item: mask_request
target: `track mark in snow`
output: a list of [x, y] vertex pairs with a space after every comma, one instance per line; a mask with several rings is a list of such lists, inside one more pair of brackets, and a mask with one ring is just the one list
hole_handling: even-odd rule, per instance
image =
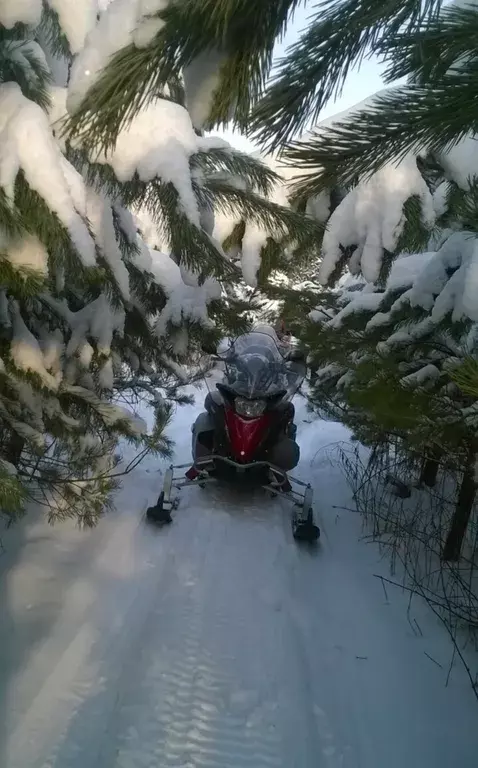
[[[263, 718], [251, 718], [260, 703], [260, 692], [242, 687], [242, 682], [234, 677], [235, 646], [229, 635], [234, 616], [229, 600], [225, 611], [214, 590], [208, 603], [204, 576], [212, 580], [210, 559], [213, 551], [217, 553], [228, 534], [227, 520], [201, 521], [201, 529], [208, 525], [211, 536], [191, 525], [192, 516], [188, 515], [187, 527], [192, 537], [197, 536], [198, 547], [194, 547], [195, 569], [187, 566], [187, 559], [180, 558], [180, 550], [175, 553], [179, 566], [166, 594], [160, 599], [144, 634], [145, 646], [141, 662], [141, 690], [135, 703], [135, 692], [129, 690], [134, 678], [127, 676], [121, 683], [126, 687], [123, 698], [128, 702], [118, 713], [119, 721], [115, 730], [118, 740], [116, 765], [120, 768], [136, 768], [139, 754], [148, 755], [145, 765], [159, 765], [163, 768], [177, 768], [184, 765], [208, 768], [222, 768], [226, 766], [279, 767], [283, 765], [280, 753], [280, 737], [273, 727], [263, 732]], [[215, 583], [218, 578], [227, 579], [227, 571], [218, 575], [213, 567]], [[215, 647], [214, 637], [222, 638], [221, 648]], [[213, 550], [206, 545], [211, 537], [215, 541]]]
[[[83, 677], [83, 683], [78, 682], [77, 676], [87, 670], [82, 669], [94, 642], [94, 632], [89, 627], [84, 627], [64, 652], [55, 668], [55, 673], [48, 678], [17, 728], [8, 740], [6, 756], [8, 768], [22, 768], [35, 764], [37, 757], [57, 738], [59, 726], [65, 728], [72, 710], [74, 710], [94, 681], [94, 676], [88, 680]], [[30, 734], [28, 740], [24, 737], [26, 733]]]
[[316, 721], [316, 725], [319, 736], [322, 743], [321, 752], [323, 759], [323, 768], [343, 768], [344, 762], [344, 754], [336, 749], [333, 731], [329, 719], [325, 711], [315, 704], [313, 709]]

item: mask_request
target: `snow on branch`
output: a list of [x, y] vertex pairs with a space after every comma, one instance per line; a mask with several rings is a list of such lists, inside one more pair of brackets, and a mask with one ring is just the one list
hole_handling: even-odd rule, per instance
[[95, 240], [110, 268], [123, 298], [126, 302], [130, 300], [129, 274], [123, 261], [122, 256], [116, 237], [112, 207], [104, 195], [90, 188], [87, 192], [87, 215], [95, 236]]
[[24, 421], [21, 421], [16, 418], [10, 413], [1, 400], [0, 401], [0, 415], [4, 421], [8, 423], [11, 428], [21, 437], [30, 443], [36, 451], [44, 451], [46, 446], [46, 436], [41, 432], [28, 424]]
[[150, 250], [152, 261], [150, 268], [155, 280], [163, 289], [167, 297], [166, 304], [159, 314], [156, 320], [156, 331], [159, 336], [165, 336], [169, 323], [179, 326], [185, 318], [200, 324], [207, 328], [212, 327], [212, 322], [208, 315], [208, 303], [221, 297], [221, 288], [219, 282], [212, 278], [208, 278], [202, 285], [188, 285], [183, 282], [180, 268], [169, 256], [154, 250]]
[[88, 389], [77, 385], [62, 384], [62, 392], [85, 401], [89, 405], [97, 412], [107, 426], [111, 426], [118, 425], [119, 422], [124, 423], [129, 435], [136, 437], [140, 437], [147, 434], [147, 426], [143, 419], [127, 410], [121, 406], [103, 400]]
[[402, 378], [401, 381], [402, 385], [411, 388], [430, 385], [436, 381], [441, 375], [440, 370], [433, 364], [429, 363], [418, 370]]
[[18, 172], [23, 170], [27, 182], [45, 201], [48, 206], [58, 217], [68, 231], [73, 244], [85, 266], [92, 266], [96, 263], [94, 243], [83, 220], [75, 208], [75, 202], [64, 174], [65, 160], [51, 133], [47, 115], [39, 106], [25, 97], [15, 82], [0, 84], [0, 184], [9, 198], [13, 199], [15, 182]]
[[333, 328], [339, 328], [342, 324], [343, 320], [353, 314], [364, 312], [376, 311], [380, 306], [384, 298], [384, 292], [379, 292], [375, 293], [359, 292], [347, 303], [345, 307], [338, 312], [333, 319], [328, 322], [327, 325]]
[[414, 283], [410, 299], [411, 306], [419, 306], [431, 311], [431, 319], [437, 324], [450, 313], [453, 322], [466, 317], [474, 321], [478, 321], [478, 248], [476, 235], [471, 232], [462, 231], [451, 234], [428, 262]]
[[20, 239], [9, 240], [0, 234], [0, 248], [14, 269], [22, 273], [27, 274], [31, 272], [43, 278], [48, 275], [48, 254], [45, 248], [38, 238], [32, 235], [27, 235]]
[[71, 0], [47, 0], [47, 4], [58, 14], [59, 23], [68, 40], [71, 53], [76, 55], [83, 48], [85, 41], [96, 25], [98, 6], [98, 0], [77, 0], [71, 3]]
[[[143, 47], [147, 46], [164, 25], [163, 20], [153, 15], [167, 7], [169, 0], [113, 0], [101, 15], [99, 21], [91, 30], [86, 39], [86, 43], [73, 63], [71, 73], [68, 106], [71, 113], [78, 108], [90, 87], [96, 82], [113, 55], [122, 49], [132, 45]], [[67, 0], [54, 0], [55, 5], [70, 5]]]
[[57, 314], [65, 320], [72, 332], [65, 352], [69, 357], [85, 347], [87, 335], [97, 341], [97, 350], [100, 355], [109, 356], [114, 333], [123, 335], [125, 315], [124, 310], [112, 308], [106, 296], [102, 294], [96, 299], [92, 301], [76, 312], [70, 310], [66, 301], [60, 301], [45, 293], [42, 298]]
[[0, 5], [0, 24], [8, 29], [12, 29], [16, 23], [20, 23], [28, 25], [37, 26], [40, 22], [42, 11], [42, 0], [1, 0]]
[[343, 257], [343, 249], [355, 245], [354, 261], [358, 261], [362, 273], [367, 281], [374, 282], [379, 278], [385, 249], [390, 252], [395, 251], [406, 222], [403, 207], [409, 198], [416, 197], [420, 201], [422, 222], [430, 230], [435, 222], [435, 214], [432, 196], [416, 164], [416, 159], [410, 155], [398, 166], [390, 165], [385, 167], [372, 176], [370, 180], [361, 182], [349, 192], [331, 215], [324, 235], [322, 247], [323, 258], [319, 275], [320, 281], [324, 286], [328, 283], [337, 265]]
[[205, 127], [211, 114], [214, 101], [215, 93], [220, 83], [221, 66], [229, 59], [226, 52], [215, 49], [210, 49], [201, 52], [184, 68], [183, 75], [187, 107], [195, 128], [201, 130]]
[[[199, 140], [195, 132], [189, 115], [185, 108], [178, 104], [164, 99], [156, 99], [150, 103], [132, 120], [121, 129], [113, 148], [105, 151], [97, 146], [90, 147], [89, 154], [91, 162], [109, 164], [120, 182], [131, 181], [136, 174], [140, 180], [146, 182], [158, 178], [165, 183], [172, 182], [179, 195], [179, 202], [184, 212], [192, 223], [199, 226], [200, 219], [198, 207], [192, 184], [190, 168], [190, 158], [199, 151]], [[76, 147], [81, 147], [81, 139], [76, 138], [73, 143]]]
[[11, 304], [13, 320], [13, 336], [10, 347], [10, 355], [16, 367], [21, 370], [25, 371], [29, 371], [38, 375], [45, 386], [56, 391], [59, 382], [47, 371], [43, 354], [37, 340], [27, 327], [21, 315], [17, 302], [12, 301]]
[[[332, 318], [319, 307], [308, 315], [311, 320], [335, 329], [340, 328], [345, 320], [353, 315], [364, 313], [370, 316], [364, 330], [369, 331], [392, 323], [394, 316], [407, 305], [416, 306], [424, 286], [430, 285], [434, 291], [437, 284], [431, 281], [432, 270], [436, 271], [435, 252], [426, 252], [415, 254], [402, 254], [394, 261], [384, 289], [380, 290], [372, 283], [357, 283], [358, 290], [348, 290], [348, 279], [342, 280], [340, 285], [335, 290], [339, 310]], [[429, 319], [427, 323], [412, 324], [407, 328], [397, 330], [389, 339], [387, 343], [402, 343], [426, 332], [433, 320]], [[387, 311], [378, 311], [390, 296], [397, 296]], [[420, 306], [430, 310], [426, 297], [422, 297]]]

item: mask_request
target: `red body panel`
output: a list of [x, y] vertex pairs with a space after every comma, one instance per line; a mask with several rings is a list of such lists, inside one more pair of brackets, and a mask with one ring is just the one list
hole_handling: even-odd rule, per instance
[[225, 407], [225, 420], [232, 454], [234, 459], [243, 463], [247, 463], [253, 460], [255, 451], [257, 450], [267, 433], [271, 422], [271, 413], [266, 413], [257, 418], [251, 419], [244, 418], [238, 415], [233, 409]]

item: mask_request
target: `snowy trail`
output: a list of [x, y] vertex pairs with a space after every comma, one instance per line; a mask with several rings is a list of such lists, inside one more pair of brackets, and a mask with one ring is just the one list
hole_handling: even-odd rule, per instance
[[[251, 499], [218, 489], [187, 489], [174, 525], [164, 532], [147, 527], [140, 516], [157, 492], [161, 480], [154, 464], [143, 465], [127, 478], [117, 513], [106, 517], [96, 531], [81, 533], [68, 525], [52, 529], [34, 519], [2, 535], [6, 551], [0, 559], [2, 586], [2, 618], [0, 632], [0, 767], [5, 768], [340, 768], [475, 768], [478, 750], [477, 705], [464, 672], [457, 666], [446, 689], [445, 682], [451, 655], [450, 643], [431, 615], [417, 604], [412, 610], [424, 636], [415, 636], [406, 618], [407, 596], [391, 591], [388, 602], [375, 572], [387, 573], [386, 564], [379, 564], [377, 548], [359, 542], [360, 523], [355, 514], [331, 508], [352, 505], [339, 470], [318, 449], [347, 437], [339, 424], [300, 424], [304, 474], [312, 473], [326, 534], [317, 553], [301, 550], [292, 542], [286, 509], [260, 495]], [[187, 459], [193, 408], [184, 408], [175, 417], [179, 459]]]

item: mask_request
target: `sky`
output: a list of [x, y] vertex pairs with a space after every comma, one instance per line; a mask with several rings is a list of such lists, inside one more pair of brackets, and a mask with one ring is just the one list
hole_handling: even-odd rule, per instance
[[[329, 117], [353, 106], [384, 87], [381, 75], [381, 67], [377, 59], [371, 59], [362, 63], [360, 70], [351, 72], [346, 81], [341, 97], [334, 102], [329, 102], [321, 115], [321, 120]], [[276, 58], [283, 56], [287, 48], [297, 40], [300, 34], [308, 25], [308, 19], [312, 15], [314, 2], [308, 1], [305, 8], [301, 6], [297, 10], [284, 38], [276, 47]], [[241, 150], [251, 152], [259, 148], [243, 136], [234, 132], [226, 130], [219, 133], [234, 146]], [[220, 132], [215, 131], [216, 135]]]

